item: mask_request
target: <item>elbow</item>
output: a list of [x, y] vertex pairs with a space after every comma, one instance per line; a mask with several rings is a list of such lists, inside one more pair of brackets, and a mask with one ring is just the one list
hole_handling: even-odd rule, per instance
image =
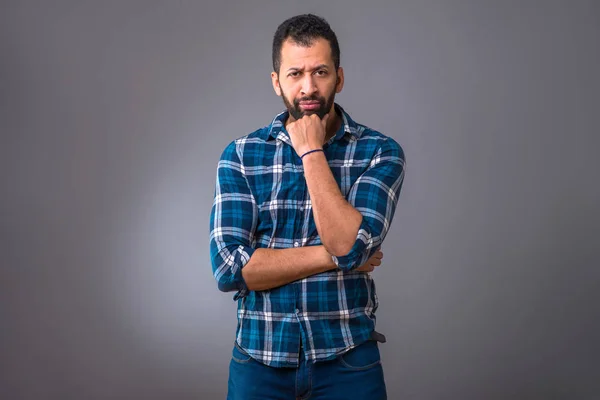
[[218, 290], [225, 293], [229, 292], [238, 291], [242, 285], [235, 276], [228, 271], [222, 274], [214, 273], [214, 277], [216, 281]]
[[217, 286], [219, 290], [220, 291], [225, 293], [234, 291], [238, 290], [237, 286], [235, 283], [228, 280], [220, 279], [221, 280], [217, 280]]
[[321, 236], [322, 243], [329, 253], [337, 257], [341, 257], [349, 255], [349, 254], [355, 246], [357, 242], [357, 233], [359, 232], [360, 226], [355, 230], [330, 232]]
[[329, 253], [337, 257], [343, 257], [348, 255], [352, 247], [352, 246], [347, 247], [345, 246], [343, 247], [332, 248], [329, 252], [331, 252]]
[[354, 244], [354, 240], [350, 242], [351, 241], [341, 241], [331, 240], [333, 241], [323, 242], [323, 244], [327, 251], [332, 255], [339, 257], [347, 256], [353, 248]]
[[218, 290], [225, 293], [235, 290], [236, 286], [232, 279], [232, 277], [230, 273], [220, 271], [221, 265], [217, 264], [215, 258], [213, 258], [212, 261], [213, 276], [216, 282]]
[[[246, 291], [247, 289], [244, 277], [242, 271], [246, 259], [251, 258], [241, 245], [237, 247], [233, 249], [229, 246], [229, 251], [219, 251], [215, 248], [212, 252], [211, 263], [212, 264], [213, 276], [216, 281], [218, 290], [222, 292]], [[251, 249], [247, 251], [252, 255]]]
[[221, 276], [215, 276], [217, 284], [218, 290], [225, 293], [230, 292], [248, 290], [256, 290], [252, 287], [256, 285], [249, 285], [245, 278], [243, 274], [238, 275], [229, 273], [226, 273]]

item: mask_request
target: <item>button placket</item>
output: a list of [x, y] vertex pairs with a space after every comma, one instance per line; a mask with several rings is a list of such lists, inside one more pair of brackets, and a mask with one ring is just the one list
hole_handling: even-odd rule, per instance
[[305, 207], [304, 207], [307, 188], [303, 167], [304, 166], [300, 165], [300, 171], [298, 172], [297, 181], [299, 188], [300, 196], [296, 198], [301, 202], [297, 209], [295, 210], [294, 215], [294, 247], [297, 248], [301, 246], [301, 241], [303, 229], [303, 225], [305, 217], [304, 215]]

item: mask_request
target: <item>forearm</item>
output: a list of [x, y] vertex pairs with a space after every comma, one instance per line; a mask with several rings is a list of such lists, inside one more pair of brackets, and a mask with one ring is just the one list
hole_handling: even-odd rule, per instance
[[303, 160], [305, 178], [310, 195], [315, 223], [322, 242], [328, 251], [333, 255], [340, 256], [347, 254], [355, 243], [358, 231], [362, 221], [362, 214], [345, 200], [330, 169], [325, 156], [321, 151], [305, 156]]
[[330, 255], [324, 246], [309, 246], [305, 247], [284, 249], [268, 249], [262, 248], [256, 249], [248, 262], [242, 270], [242, 275], [249, 290], [260, 291], [275, 288], [303, 278], [337, 268]]

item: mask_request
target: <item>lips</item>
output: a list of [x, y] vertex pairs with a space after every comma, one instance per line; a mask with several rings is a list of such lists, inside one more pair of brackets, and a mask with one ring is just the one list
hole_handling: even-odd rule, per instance
[[315, 110], [319, 108], [320, 106], [320, 102], [316, 101], [301, 101], [300, 104], [301, 107], [306, 110]]

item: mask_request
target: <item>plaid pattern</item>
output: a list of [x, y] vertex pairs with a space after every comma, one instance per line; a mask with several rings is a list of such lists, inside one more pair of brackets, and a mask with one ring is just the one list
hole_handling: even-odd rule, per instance
[[375, 325], [375, 313], [378, 303], [374, 282], [369, 274], [356, 271], [381, 245], [390, 227], [403, 181], [405, 160], [402, 148], [393, 139], [353, 121], [337, 103], [336, 110], [344, 120], [339, 132], [323, 146], [329, 165], [343, 195], [364, 216], [354, 246], [347, 255], [333, 258], [339, 269], [315, 275], [267, 291], [249, 291], [240, 272], [257, 248], [280, 249], [321, 244], [312, 213], [310, 198], [303, 172], [302, 162], [295, 152], [284, 126], [288, 111], [278, 114], [270, 125], [234, 141], [225, 148], [218, 165], [215, 195], [210, 218], [210, 252], [213, 274], [221, 291], [236, 291], [234, 299], [238, 301], [237, 343], [259, 362], [276, 367], [294, 367], [298, 365], [299, 351], [301, 342], [307, 360], [318, 361], [329, 360], [369, 339]]

